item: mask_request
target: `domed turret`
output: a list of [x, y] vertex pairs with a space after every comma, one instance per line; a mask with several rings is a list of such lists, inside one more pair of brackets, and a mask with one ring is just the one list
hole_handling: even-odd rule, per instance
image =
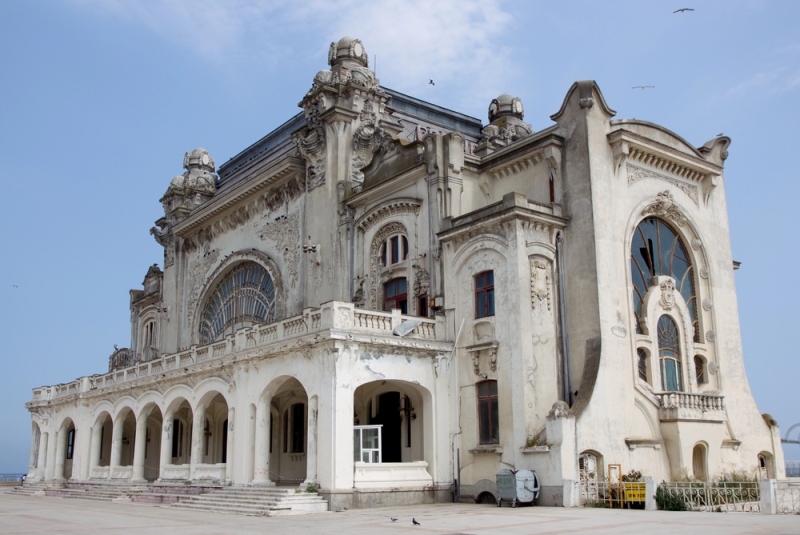
[[489, 122], [491, 123], [502, 117], [510, 116], [518, 118], [520, 120], [524, 120], [524, 110], [521, 99], [505, 93], [494, 99], [493, 99], [489, 107], [488, 116]]
[[339, 66], [340, 65], [348, 68], [359, 67], [369, 68], [368, 60], [368, 56], [363, 45], [360, 40], [345, 36], [336, 43], [331, 43], [329, 53], [328, 62], [331, 67]]

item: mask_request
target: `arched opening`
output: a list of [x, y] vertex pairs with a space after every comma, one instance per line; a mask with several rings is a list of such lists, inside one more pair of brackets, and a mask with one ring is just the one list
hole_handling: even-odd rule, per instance
[[193, 411], [188, 401], [184, 399], [178, 406], [173, 415], [172, 419], [170, 449], [170, 464], [175, 465], [189, 465], [191, 460], [191, 447], [193, 420]]
[[76, 457], [77, 431], [74, 423], [71, 418], [66, 418], [59, 429], [58, 434], [58, 440], [56, 450], [56, 458], [54, 479], [59, 480], [65, 479], [69, 480], [72, 476], [74, 460]]
[[766, 479], [773, 479], [777, 476], [775, 474], [774, 457], [768, 452], [761, 451], [758, 456], [757, 476], [759, 480]]
[[253, 483], [264, 485], [278, 484], [296, 486], [306, 481], [308, 475], [309, 451], [309, 398], [303, 385], [295, 378], [283, 376], [272, 381], [261, 395], [256, 411], [254, 466]]
[[707, 370], [706, 361], [703, 357], [699, 355], [695, 355], [694, 360], [694, 366], [695, 370], [696, 382], [697, 386], [701, 386], [708, 383], [708, 377]]
[[354, 454], [364, 462], [398, 463], [424, 460], [423, 419], [423, 400], [416, 388], [403, 381], [376, 381], [359, 386], [355, 391], [354, 402], [356, 427], [366, 428], [362, 431], [362, 442], [370, 446], [361, 448], [362, 455]]
[[163, 423], [163, 416], [159, 406], [153, 406], [149, 413], [143, 413], [139, 418], [146, 418], [146, 425], [144, 449], [144, 478], [149, 481], [153, 481], [159, 478], [162, 431]]
[[707, 450], [706, 444], [698, 443], [693, 447], [692, 462], [694, 479], [700, 481], [708, 481]]
[[91, 431], [91, 445], [89, 462], [90, 466], [90, 479], [107, 479], [109, 475], [111, 455], [111, 447], [113, 427], [113, 423], [111, 417], [108, 412], [104, 411], [97, 416]]
[[120, 413], [117, 417], [118, 421], [122, 417], [121, 423], [122, 427], [119, 439], [120, 443], [119, 462], [119, 467], [131, 467], [133, 464], [134, 453], [136, 438], [136, 417], [131, 409], [127, 409], [124, 413]]
[[382, 380], [360, 385], [354, 392], [354, 455], [355, 471], [354, 486], [358, 488], [383, 487], [423, 486], [433, 482], [427, 467], [433, 462], [432, 449], [434, 434], [432, 427], [432, 398], [427, 390], [410, 382], [398, 380]]
[[191, 479], [196, 480], [210, 480], [224, 482], [227, 478], [227, 459], [228, 451], [227, 438], [228, 404], [224, 396], [215, 390], [205, 394], [196, 407], [194, 415], [191, 456], [194, 467]]
[[41, 438], [41, 430], [36, 422], [32, 422], [32, 438], [30, 455], [29, 460], [28, 478], [32, 478], [35, 477], [38, 466], [39, 453]]
[[598, 482], [603, 476], [602, 456], [595, 451], [588, 450], [581, 453], [578, 459], [579, 473], [579, 477], [581, 492], [581, 502], [583, 503], [599, 501], [599, 487]]

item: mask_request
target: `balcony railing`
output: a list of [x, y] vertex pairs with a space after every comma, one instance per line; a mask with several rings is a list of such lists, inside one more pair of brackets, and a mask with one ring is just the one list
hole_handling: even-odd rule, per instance
[[659, 415], [661, 420], [717, 420], [724, 414], [724, 396], [715, 394], [701, 394], [681, 392], [665, 392], [655, 394], [660, 403]]
[[126, 368], [117, 369], [105, 374], [81, 378], [69, 383], [32, 389], [32, 401], [37, 402], [55, 399], [95, 389], [107, 387], [141, 378], [188, 367], [201, 362], [220, 359], [229, 355], [253, 349], [265, 348], [284, 341], [314, 333], [325, 331], [384, 336], [392, 336], [392, 330], [404, 321], [412, 319], [421, 322], [405, 338], [428, 341], [443, 341], [444, 324], [437, 326], [437, 320], [400, 315], [399, 311], [385, 312], [356, 309], [352, 303], [334, 301], [324, 304], [319, 308], [306, 309], [303, 314], [270, 324], [243, 328], [223, 340], [165, 355], [156, 360], [139, 363]]

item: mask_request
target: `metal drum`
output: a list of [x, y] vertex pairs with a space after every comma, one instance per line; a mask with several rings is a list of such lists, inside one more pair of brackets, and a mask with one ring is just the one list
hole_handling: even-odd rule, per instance
[[513, 471], [509, 469], [503, 469], [496, 474], [497, 494], [497, 504], [499, 508], [503, 501], [510, 502], [511, 507], [515, 507], [520, 503], [532, 504], [535, 499], [538, 498], [540, 487], [538, 479], [533, 471], [529, 470], [523, 470]]

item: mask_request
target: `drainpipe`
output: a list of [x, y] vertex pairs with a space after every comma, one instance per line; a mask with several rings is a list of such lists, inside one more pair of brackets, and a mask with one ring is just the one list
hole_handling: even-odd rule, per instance
[[355, 208], [347, 207], [349, 222], [349, 232], [350, 236], [349, 251], [349, 276], [350, 280], [349, 291], [349, 301], [352, 302], [354, 295], [354, 218]]
[[557, 267], [559, 290], [559, 321], [561, 332], [562, 365], [564, 397], [564, 401], [570, 406], [572, 406], [572, 391], [570, 375], [570, 363], [567, 332], [566, 318], [565, 280], [563, 268], [563, 248], [562, 244], [563, 236], [560, 231], [556, 238]]

